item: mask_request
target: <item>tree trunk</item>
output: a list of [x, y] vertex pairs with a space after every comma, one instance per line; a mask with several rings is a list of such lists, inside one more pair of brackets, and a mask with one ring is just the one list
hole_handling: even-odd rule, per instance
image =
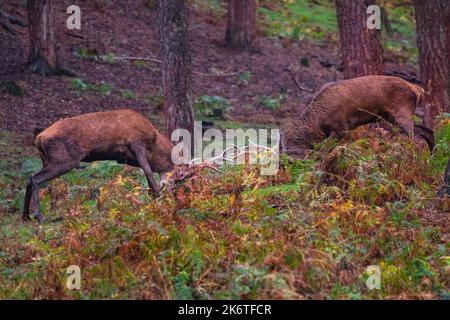
[[425, 100], [425, 125], [431, 128], [433, 126], [436, 116], [443, 111], [450, 111], [450, 60], [448, 56], [449, 37], [446, 28], [449, 22], [445, 20], [445, 15], [449, 12], [446, 8], [448, 0], [416, 0], [415, 3], [417, 30], [417, 43], [419, 50], [419, 59], [421, 75], [421, 80], [426, 91]]
[[29, 20], [30, 48], [28, 63], [32, 71], [45, 75], [55, 74], [58, 68], [56, 54], [54, 30], [54, 20], [52, 0], [27, 0], [27, 8]]
[[447, 47], [449, 66], [449, 74], [450, 72], [450, 7], [448, 4], [445, 8], [445, 20], [444, 20], [446, 23], [445, 28], [446, 26], [447, 42]]
[[340, 33], [343, 61], [344, 77], [348, 79], [368, 75], [384, 75], [383, 51], [381, 40], [380, 30], [375, 29], [371, 31], [367, 26], [367, 21], [368, 17], [366, 10], [369, 5], [375, 4], [375, 0], [336, 0], [336, 9]]
[[191, 58], [188, 37], [188, 32], [187, 9], [184, 0], [158, 0], [158, 11], [160, 31], [161, 47], [163, 84], [165, 102], [166, 124], [166, 133], [170, 139], [172, 132], [176, 129], [187, 129], [193, 137], [194, 126], [193, 107], [192, 89], [191, 82]]
[[226, 31], [226, 43], [229, 47], [253, 52], [257, 52], [260, 50], [256, 20], [257, 0], [228, 0], [228, 17]]

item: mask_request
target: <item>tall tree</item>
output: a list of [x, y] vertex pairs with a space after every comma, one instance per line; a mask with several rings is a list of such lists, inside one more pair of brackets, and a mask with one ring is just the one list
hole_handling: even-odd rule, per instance
[[446, 26], [447, 42], [447, 46], [449, 62], [449, 67], [450, 65], [450, 7], [448, 4], [445, 8], [444, 17], [445, 17], [444, 21], [446, 22]]
[[56, 53], [54, 30], [54, 20], [52, 0], [27, 0], [27, 8], [29, 20], [30, 48], [28, 61], [32, 71], [45, 75], [55, 74], [58, 69]]
[[426, 91], [425, 100], [425, 125], [432, 127], [436, 116], [443, 111], [450, 111], [450, 66], [449, 49], [450, 45], [449, 40], [450, 36], [448, 33], [450, 30], [449, 21], [445, 20], [448, 13], [448, 0], [415, 0], [415, 4], [417, 31], [417, 43], [419, 50], [419, 58], [421, 78]]
[[368, 29], [367, 24], [368, 17], [367, 12], [368, 6], [375, 4], [375, 0], [336, 0], [336, 8], [340, 35], [343, 60], [344, 77], [347, 79], [368, 75], [384, 74], [383, 52], [380, 31], [376, 29]]
[[184, 0], [158, 0], [158, 15], [160, 31], [163, 83], [165, 103], [166, 123], [166, 134], [170, 137], [172, 132], [176, 129], [186, 129], [190, 131], [193, 137], [194, 123], [191, 72], [191, 58], [188, 37], [188, 32], [187, 9]]
[[232, 48], [235, 48], [253, 52], [259, 51], [260, 47], [258, 37], [257, 22], [256, 20], [257, 0], [228, 0], [228, 15], [225, 40], [227, 45]]

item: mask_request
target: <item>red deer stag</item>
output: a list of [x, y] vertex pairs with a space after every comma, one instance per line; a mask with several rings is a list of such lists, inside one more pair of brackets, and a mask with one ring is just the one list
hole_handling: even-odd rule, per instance
[[[186, 178], [189, 174], [187, 166], [182, 165], [178, 166], [173, 165], [171, 154], [173, 146], [172, 142], [158, 131], [146, 117], [130, 109], [90, 113], [58, 121], [35, 136], [35, 144], [39, 151], [43, 163], [43, 167], [40, 172], [31, 177], [26, 189], [22, 219], [29, 219], [31, 199], [34, 205], [33, 216], [41, 223], [44, 219], [39, 209], [39, 194], [38, 190], [41, 185], [78, 167], [81, 162], [90, 162], [100, 160], [115, 160], [120, 163], [142, 168], [147, 178], [149, 186], [154, 193], [160, 195], [166, 174], [170, 172], [170, 183]], [[162, 181], [160, 185], [156, 183], [153, 176], [154, 172], [161, 173]]]
[[400, 78], [387, 76], [367, 76], [363, 77], [329, 83], [323, 86], [315, 96], [308, 104], [294, 124], [283, 136], [281, 140], [281, 150], [293, 157], [302, 157], [309, 148], [334, 132], [339, 138], [344, 133], [357, 127], [383, 119], [398, 126], [412, 138], [415, 130], [427, 143], [431, 151], [434, 147], [434, 136], [433, 131], [421, 125], [414, 123], [413, 116], [417, 105], [422, 102], [424, 93], [423, 89]]

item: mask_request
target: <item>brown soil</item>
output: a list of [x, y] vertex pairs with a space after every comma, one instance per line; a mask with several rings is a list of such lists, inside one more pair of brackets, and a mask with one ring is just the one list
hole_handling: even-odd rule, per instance
[[[99, 55], [112, 53], [116, 56], [159, 58], [159, 39], [156, 12], [144, 6], [143, 1], [107, 1], [83, 1], [80, 5], [82, 12], [82, 31], [69, 31], [66, 27], [66, 9], [73, 1], [55, 1], [58, 54], [60, 64], [80, 74], [84, 81], [97, 84], [104, 83], [112, 85], [114, 89], [111, 95], [105, 95], [99, 92], [74, 90], [69, 85], [71, 78], [54, 76], [46, 78], [30, 73], [26, 66], [28, 46], [28, 30], [16, 27], [17, 35], [11, 35], [0, 28], [0, 82], [11, 79], [25, 90], [22, 98], [0, 92], [0, 130], [9, 130], [30, 136], [36, 127], [44, 127], [61, 118], [88, 112], [128, 107], [137, 109], [152, 119], [161, 128], [163, 119], [161, 93], [162, 87], [159, 63], [146, 62], [145, 67], [139, 66], [129, 60], [111, 63], [79, 58], [74, 53], [79, 47], [97, 51]], [[225, 29], [225, 17], [219, 17], [207, 12], [200, 12], [190, 9], [190, 35], [193, 69], [193, 90], [196, 97], [203, 95], [226, 97], [231, 103], [232, 109], [227, 116], [229, 120], [250, 123], [270, 123], [284, 127], [307, 101], [311, 98], [312, 94], [297, 89], [288, 72], [289, 64], [298, 67], [297, 78], [303, 86], [317, 90], [325, 83], [342, 78], [342, 73], [336, 70], [339, 63], [339, 49], [337, 44], [327, 40], [317, 43], [305, 41], [287, 42], [278, 39], [262, 38], [261, 53], [252, 55], [227, 49], [223, 44]], [[287, 100], [276, 111], [266, 107], [261, 103], [261, 96], [275, 96], [287, 92]], [[15, 0], [4, 0], [1, 5], [4, 10], [14, 14], [26, 21], [25, 4], [15, 4]], [[401, 65], [389, 64], [387, 70], [398, 70], [414, 75], [416, 70]], [[239, 71], [250, 71], [252, 76], [248, 85], [239, 80]], [[136, 99], [128, 99], [120, 92], [125, 89], [133, 91]], [[331, 61], [334, 66], [324, 67], [322, 61]], [[302, 59], [309, 59], [308, 68], [300, 63]], [[215, 76], [217, 70], [222, 73], [238, 75]]]

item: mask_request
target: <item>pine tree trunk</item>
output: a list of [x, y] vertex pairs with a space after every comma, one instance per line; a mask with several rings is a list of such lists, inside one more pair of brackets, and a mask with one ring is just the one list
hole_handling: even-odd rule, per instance
[[419, 50], [419, 59], [421, 75], [421, 80], [426, 91], [425, 102], [425, 125], [431, 128], [433, 126], [436, 116], [443, 111], [450, 111], [450, 71], [449, 46], [448, 23], [445, 19], [446, 12], [448, 4], [448, 0], [416, 0], [415, 4], [417, 28], [417, 43]]
[[[447, 50], [448, 54], [449, 66], [450, 68], [450, 5], [447, 5], [445, 8], [445, 17], [446, 25], [447, 43]], [[450, 70], [449, 68], [449, 72], [450, 74]], [[449, 77], [450, 79], [450, 76]]]
[[39, 73], [45, 76], [56, 73], [57, 69], [58, 69], [55, 45], [54, 26], [54, 20], [52, 0], [27, 0], [27, 8], [29, 20], [30, 48], [28, 62], [32, 71]]
[[166, 134], [170, 137], [172, 132], [176, 129], [182, 128], [190, 131], [193, 137], [194, 122], [193, 111], [193, 104], [191, 78], [191, 58], [188, 37], [188, 32], [187, 9], [183, 0], [158, 0], [158, 11], [161, 43], [162, 71], [165, 103], [166, 121]]
[[368, 75], [384, 75], [383, 52], [380, 33], [378, 29], [370, 30], [367, 26], [368, 15], [366, 12], [368, 5], [376, 4], [374, 0], [336, 0], [336, 5], [337, 15], [340, 33], [343, 61], [344, 77], [348, 79]]
[[258, 37], [257, 24], [256, 18], [257, 2], [256, 0], [228, 0], [228, 17], [226, 31], [226, 36], [225, 38], [227, 46], [234, 48], [252, 52], [258, 52], [260, 49]]

